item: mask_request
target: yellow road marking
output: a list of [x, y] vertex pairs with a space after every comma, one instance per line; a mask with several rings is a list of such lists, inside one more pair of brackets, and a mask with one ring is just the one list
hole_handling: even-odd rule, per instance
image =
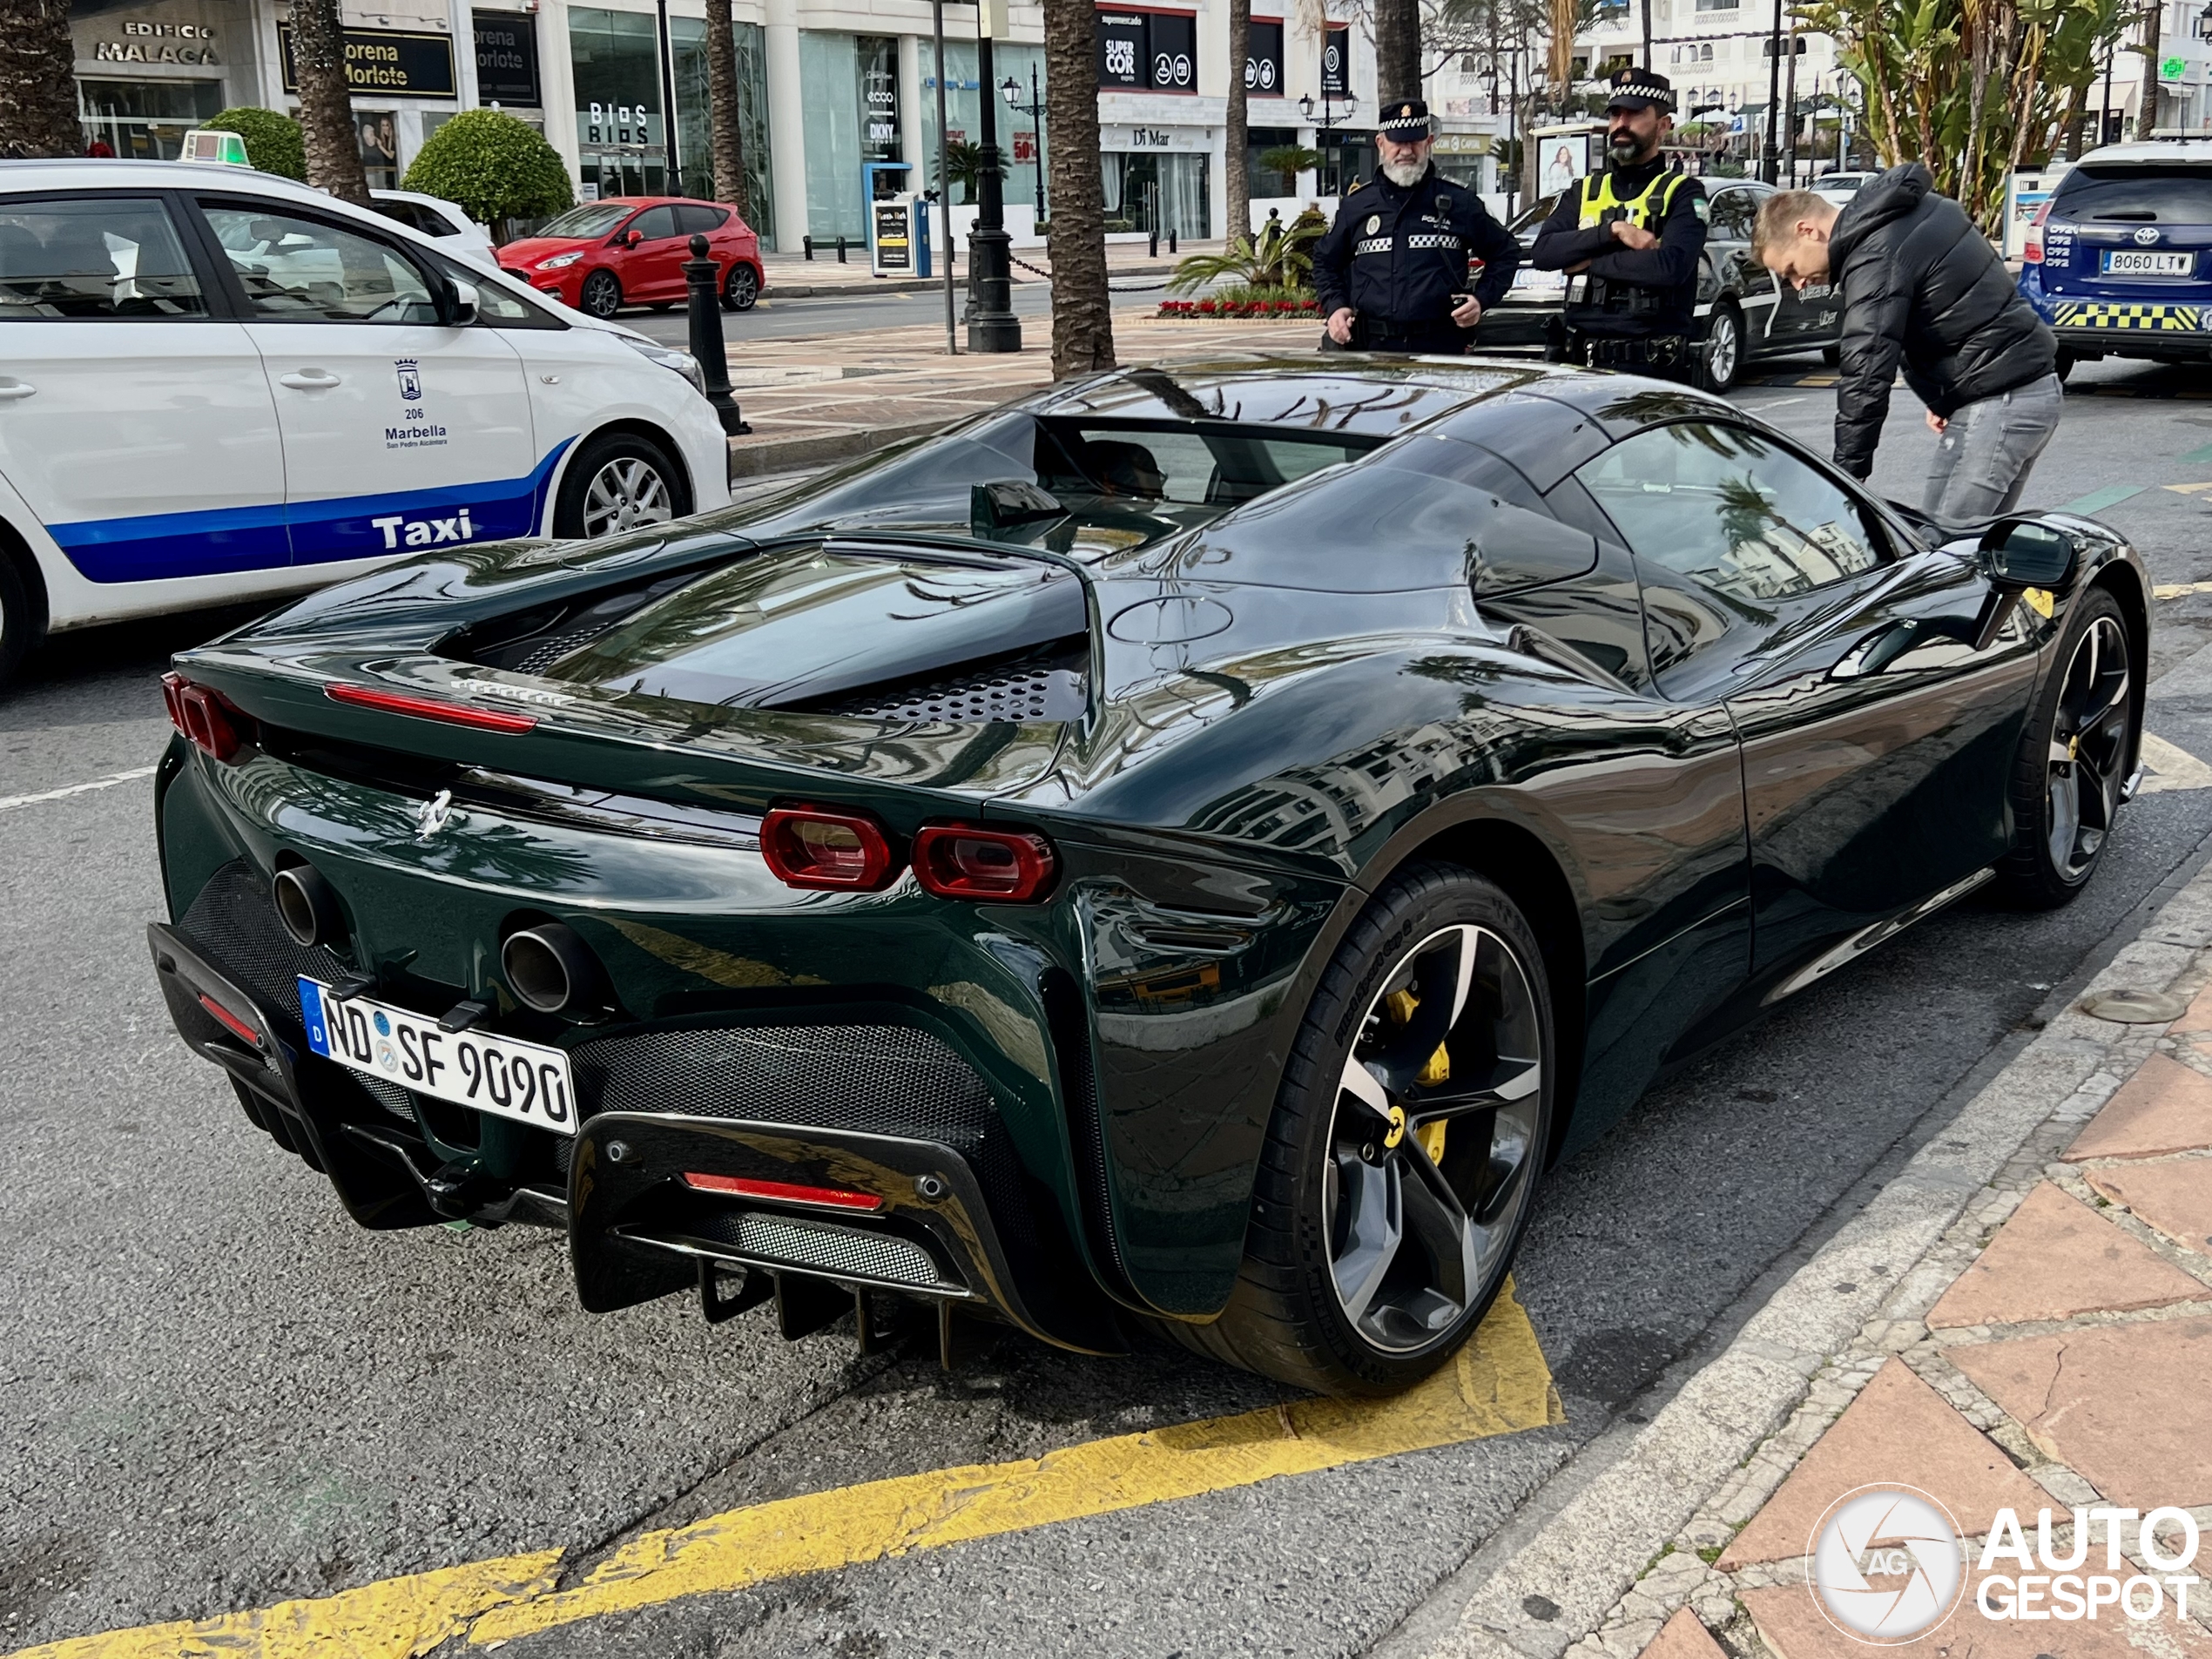
[[1565, 1418], [1534, 1329], [1509, 1284], [1467, 1348], [1432, 1379], [1391, 1400], [1308, 1400], [1070, 1447], [1034, 1460], [945, 1469], [765, 1503], [640, 1536], [614, 1553], [570, 1589], [556, 1590], [561, 1551], [505, 1557], [381, 1582], [317, 1601], [300, 1601], [199, 1622], [181, 1622], [76, 1638], [21, 1651], [14, 1659], [413, 1659], [465, 1629], [471, 1643], [484, 1645], [597, 1616], [906, 1554], [1561, 1422]]
[[2139, 759], [2148, 770], [2139, 792], [2145, 793], [2212, 788], [2212, 767], [2165, 738], [2145, 732], [2141, 739]]
[[2196, 495], [2212, 489], [2212, 481], [2166, 485], [2162, 487], [2169, 491], [2187, 495]]
[[2168, 600], [2199, 593], [2212, 592], [2212, 581], [2182, 583], [2156, 584], [2153, 590], [2155, 599]]

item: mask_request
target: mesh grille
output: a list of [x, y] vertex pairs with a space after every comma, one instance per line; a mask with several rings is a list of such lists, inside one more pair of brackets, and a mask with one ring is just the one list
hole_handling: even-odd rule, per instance
[[921, 1286], [947, 1283], [927, 1251], [910, 1240], [898, 1237], [813, 1223], [785, 1216], [745, 1211], [717, 1216], [688, 1227], [695, 1236], [730, 1244], [752, 1254], [793, 1263], [839, 1276], [863, 1276]]
[[978, 1177], [1009, 1253], [1028, 1245], [1034, 1238], [1018, 1162], [986, 1083], [958, 1055], [932, 1034], [914, 1028], [880, 1023], [711, 1026], [663, 1029], [600, 1039], [573, 1051], [579, 1090], [589, 1111], [665, 1112], [808, 1125], [939, 1142], [960, 1152]]
[[[299, 1016], [298, 976], [304, 974], [328, 984], [345, 979], [347, 970], [328, 949], [300, 946], [283, 928], [266, 887], [251, 867], [240, 859], [223, 867], [211, 878], [177, 926], [185, 939], [243, 988], [255, 994], [280, 1028], [277, 1035], [295, 1049], [306, 1047]], [[416, 1120], [408, 1092], [382, 1080], [347, 1072], [348, 1080], [367, 1090], [389, 1114], [412, 1127]]]
[[529, 653], [512, 664], [513, 671], [526, 674], [537, 674], [574, 650], [605, 631], [609, 623], [600, 622], [588, 627], [570, 631], [553, 636], [534, 646]]
[[876, 689], [821, 705], [819, 711], [868, 718], [957, 722], [1019, 721], [1078, 718], [1082, 708], [1082, 676], [1076, 671], [1044, 664], [1030, 664], [921, 684]]

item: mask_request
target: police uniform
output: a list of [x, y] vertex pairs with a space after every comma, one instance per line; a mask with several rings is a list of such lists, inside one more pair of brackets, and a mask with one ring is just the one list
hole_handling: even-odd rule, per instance
[[[1709, 210], [1701, 181], [1674, 171], [1656, 155], [1649, 161], [1625, 166], [1612, 162], [1563, 193], [1538, 235], [1529, 257], [1538, 269], [1582, 268], [1570, 279], [1555, 354], [1569, 361], [1685, 381], [1692, 378], [1695, 304]], [[1608, 110], [1655, 108], [1671, 112], [1675, 104], [1669, 82], [1652, 71], [1630, 67], [1615, 74]], [[1613, 235], [1608, 226], [1623, 219], [1658, 235], [1658, 246], [1630, 249]]]
[[[1519, 243], [1489, 213], [1474, 191], [1440, 177], [1432, 165], [1412, 186], [1396, 185], [1380, 172], [1350, 186], [1339, 205], [1333, 225], [1312, 247], [1313, 280], [1325, 319], [1348, 306], [1355, 314], [1351, 349], [1454, 354], [1463, 353], [1474, 331], [1452, 321], [1451, 312], [1470, 291], [1487, 309], [1505, 295], [1521, 257]], [[1389, 105], [1377, 133], [1404, 143], [1432, 137], [1427, 105], [1418, 98]], [[1481, 275], [1469, 287], [1470, 258], [1482, 261]]]

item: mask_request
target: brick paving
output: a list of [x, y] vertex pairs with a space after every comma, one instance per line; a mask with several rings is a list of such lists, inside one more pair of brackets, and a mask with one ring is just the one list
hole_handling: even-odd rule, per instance
[[[1847, 1352], [1832, 1355], [1788, 1422], [1710, 1501], [1602, 1626], [1568, 1649], [1578, 1659], [1850, 1659], [1869, 1647], [1828, 1618], [1810, 1583], [1811, 1532], [1831, 1504], [1861, 1485], [1907, 1485], [1933, 1495], [1952, 1511], [1969, 1544], [1958, 1610], [1905, 1647], [1931, 1659], [2212, 1659], [2212, 948], [2201, 948], [2175, 988], [2194, 1001], [2167, 1031], [2129, 1043], [2128, 1063], [2102, 1078], [2102, 1102], [2052, 1100], [2050, 1115]], [[2051, 1511], [2052, 1546], [2062, 1562], [2074, 1540], [2074, 1508], [2121, 1507], [2117, 1577], [2186, 1571], [2143, 1557], [2135, 1517], [2166, 1505], [2187, 1510], [2202, 1534], [2187, 1617], [2168, 1599], [2155, 1617], [2134, 1621], [2106, 1606], [2096, 1619], [1993, 1620], [1977, 1610], [1979, 1550], [2001, 1507], [2015, 1511], [2033, 1554], [2040, 1511]], [[2084, 1575], [2106, 1568], [2107, 1525], [2091, 1518]], [[2153, 1540], [2168, 1560], [2179, 1552], [2182, 1529], [2170, 1518]], [[2017, 1575], [2045, 1569], [2000, 1560], [1989, 1570]]]

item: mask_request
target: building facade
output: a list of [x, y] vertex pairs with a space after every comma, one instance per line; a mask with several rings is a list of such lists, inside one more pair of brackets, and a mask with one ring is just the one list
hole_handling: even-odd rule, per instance
[[[667, 0], [665, 41], [653, 0], [394, 0], [388, 8], [345, 7], [357, 126], [373, 185], [395, 185], [427, 136], [459, 109], [496, 105], [539, 127], [568, 164], [582, 197], [664, 192], [675, 175], [685, 194], [723, 194], [711, 177], [702, 0]], [[734, 7], [751, 215], [769, 246], [786, 251], [864, 236], [868, 192], [935, 188], [940, 67], [928, 0], [737, 0]], [[1225, 0], [1099, 7], [1096, 68], [1109, 231], [1205, 239], [1224, 234], [1228, 16]], [[172, 158], [186, 128], [230, 105], [297, 110], [285, 55], [288, 9], [273, 0], [76, 0], [71, 18], [87, 145], [98, 153]], [[1328, 198], [1373, 160], [1374, 59], [1365, 29], [1345, 21], [1312, 30], [1285, 6], [1254, 16], [1244, 78], [1255, 218]], [[1010, 39], [994, 41], [992, 87], [981, 85], [973, 6], [948, 4], [942, 74], [947, 140], [978, 141], [982, 98], [992, 98], [999, 144], [1009, 164], [1003, 192], [1017, 240], [1049, 206], [1038, 104], [1045, 89], [1040, 6], [1013, 4]], [[1439, 84], [1440, 165], [1477, 189], [1489, 189], [1498, 121], [1483, 101]], [[1292, 146], [1321, 152], [1322, 166], [1285, 174], [1269, 165]]]

